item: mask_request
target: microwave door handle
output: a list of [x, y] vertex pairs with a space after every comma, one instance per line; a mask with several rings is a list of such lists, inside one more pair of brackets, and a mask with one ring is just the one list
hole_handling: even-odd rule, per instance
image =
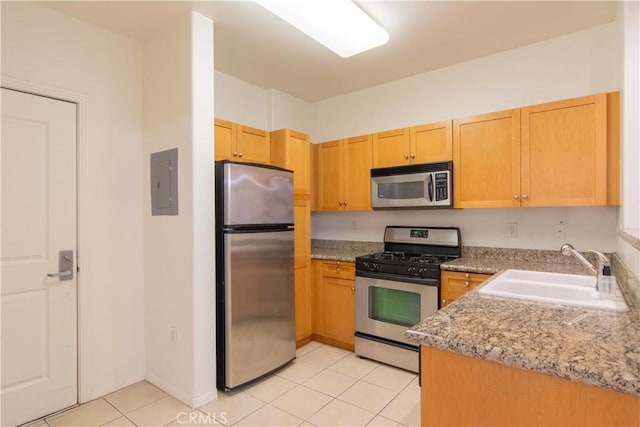
[[430, 202], [434, 202], [434, 190], [433, 186], [434, 182], [432, 173], [430, 173], [429, 172], [427, 181], [428, 193], [429, 200]]

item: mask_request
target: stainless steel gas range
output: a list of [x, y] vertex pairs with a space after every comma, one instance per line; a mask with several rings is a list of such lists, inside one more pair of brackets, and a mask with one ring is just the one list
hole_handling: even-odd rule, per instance
[[408, 342], [404, 337], [405, 331], [439, 309], [440, 296], [440, 263], [461, 257], [461, 241], [459, 228], [392, 226], [387, 226], [384, 235], [384, 252], [356, 257], [356, 282], [355, 286], [356, 316], [355, 353], [360, 356], [376, 360], [418, 373], [419, 358], [417, 346]]

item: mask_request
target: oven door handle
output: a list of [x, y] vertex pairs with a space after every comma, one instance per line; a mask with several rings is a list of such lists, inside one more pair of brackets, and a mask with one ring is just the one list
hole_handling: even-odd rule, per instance
[[429, 172], [427, 180], [428, 194], [429, 201], [432, 202], [434, 201], [434, 183], [433, 174]]

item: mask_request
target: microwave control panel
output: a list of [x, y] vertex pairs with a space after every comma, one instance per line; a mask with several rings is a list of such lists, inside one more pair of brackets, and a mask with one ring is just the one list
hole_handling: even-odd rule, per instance
[[438, 172], [434, 174], [435, 176], [435, 201], [441, 201], [449, 199], [449, 172]]

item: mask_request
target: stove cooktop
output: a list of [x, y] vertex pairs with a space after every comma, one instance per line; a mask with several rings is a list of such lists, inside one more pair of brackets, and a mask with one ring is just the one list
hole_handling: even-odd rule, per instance
[[360, 258], [364, 258], [377, 261], [403, 261], [411, 263], [424, 264], [439, 264], [443, 262], [449, 261], [457, 258], [457, 256], [436, 254], [427, 254], [409, 253], [398, 251], [385, 251], [361, 256]]
[[390, 226], [385, 229], [385, 251], [356, 257], [356, 275], [366, 275], [373, 278], [377, 275], [386, 277], [391, 276], [425, 279], [440, 279], [440, 264], [459, 258], [461, 254], [461, 249], [459, 229], [455, 228], [421, 227]]

